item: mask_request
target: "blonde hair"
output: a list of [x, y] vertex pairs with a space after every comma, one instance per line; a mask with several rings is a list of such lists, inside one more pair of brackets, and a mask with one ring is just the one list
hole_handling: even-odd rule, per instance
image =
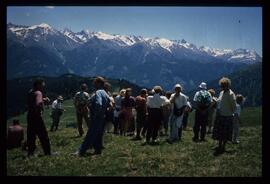
[[229, 78], [223, 77], [219, 80], [219, 85], [223, 88], [229, 87], [228, 88], [231, 86], [231, 80]]

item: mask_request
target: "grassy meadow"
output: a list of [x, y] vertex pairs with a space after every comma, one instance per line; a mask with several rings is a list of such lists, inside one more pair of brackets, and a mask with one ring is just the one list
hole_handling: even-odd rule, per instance
[[[44, 156], [38, 138], [36, 152], [34, 157], [26, 158], [27, 153], [19, 148], [11, 150], [7, 150], [7, 175], [12, 176], [104, 176], [156, 176], [160, 177], [164, 176], [181, 177], [210, 177], [229, 176], [262, 177], [262, 108], [260, 107], [243, 109], [241, 116], [240, 144], [227, 144], [227, 152], [218, 156], [213, 155], [216, 144], [212, 139], [210, 135], [206, 135], [207, 142], [202, 142], [196, 143], [192, 142], [193, 133], [192, 128], [194, 120], [194, 112], [190, 115], [188, 125], [188, 130], [183, 132], [182, 140], [171, 145], [166, 142], [166, 137], [160, 137], [160, 145], [142, 145], [143, 141], [135, 141], [129, 140], [133, 137], [123, 137], [110, 133], [106, 133], [104, 137], [104, 144], [105, 148], [100, 156], [91, 156], [92, 149], [85, 157], [77, 157], [72, 155], [78, 148], [83, 141], [83, 137], [77, 137], [76, 121], [75, 112], [71, 101], [68, 100], [63, 103], [66, 110], [61, 118], [60, 125], [60, 130], [56, 132], [49, 132], [52, 151], [59, 154], [52, 157]], [[44, 117], [48, 132], [51, 125], [50, 110], [45, 108]], [[26, 113], [17, 117], [25, 128], [26, 126]], [[11, 125], [13, 117], [7, 121], [7, 125]], [[85, 132], [87, 126], [84, 124]]]

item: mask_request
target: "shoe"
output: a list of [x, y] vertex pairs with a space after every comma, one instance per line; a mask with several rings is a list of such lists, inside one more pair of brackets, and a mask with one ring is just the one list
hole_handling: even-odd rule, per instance
[[60, 154], [57, 152], [53, 152], [49, 154], [47, 154], [45, 155], [52, 156], [58, 156]]
[[154, 140], [150, 143], [153, 145], [159, 145], [159, 141], [158, 140]]
[[206, 142], [208, 141], [204, 138], [199, 140], [202, 142]]
[[238, 140], [234, 141], [231, 142], [234, 144], [239, 144], [241, 142]]
[[137, 136], [133, 138], [130, 140], [134, 140], [134, 141], [138, 140], [142, 140], [142, 138], [141, 137], [137, 137]]
[[84, 155], [82, 154], [78, 151], [75, 151], [77, 152], [70, 154], [76, 156], [81, 157]]
[[174, 142], [169, 139], [165, 140], [170, 144], [171, 144], [173, 143]]
[[194, 137], [191, 139], [195, 142], [198, 142], [199, 140], [199, 139]]
[[95, 150], [93, 154], [96, 155], [101, 155], [101, 151], [97, 151]]
[[150, 143], [150, 141], [144, 141], [142, 144], [142, 146], [149, 145]]

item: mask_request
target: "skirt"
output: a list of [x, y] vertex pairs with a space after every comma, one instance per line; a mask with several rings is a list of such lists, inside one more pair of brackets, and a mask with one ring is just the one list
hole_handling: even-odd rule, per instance
[[212, 138], [215, 140], [226, 141], [232, 141], [233, 122], [233, 116], [217, 116], [214, 125]]

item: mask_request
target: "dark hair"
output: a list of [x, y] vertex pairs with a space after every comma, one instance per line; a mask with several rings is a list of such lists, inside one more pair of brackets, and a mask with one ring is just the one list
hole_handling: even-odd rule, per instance
[[165, 96], [169, 99], [171, 97], [172, 93], [171, 91], [166, 91]]
[[215, 90], [213, 89], [209, 89], [208, 92], [211, 94], [212, 98], [215, 94]]
[[87, 84], [83, 83], [82, 85], [81, 83], [81, 90], [85, 91], [87, 88], [88, 87]]
[[13, 121], [13, 125], [17, 125], [20, 124], [18, 119], [14, 119]]
[[147, 94], [147, 90], [145, 89], [141, 89], [140, 95], [141, 94], [142, 95], [146, 95]]
[[243, 95], [239, 94], [237, 94], [236, 97], [236, 101], [239, 105], [240, 104], [244, 101], [244, 99]]
[[44, 81], [42, 78], [38, 78], [34, 81], [33, 86], [35, 88], [39, 85], [43, 85], [41, 84], [45, 82]]
[[98, 85], [103, 88], [105, 83], [105, 79], [102, 77], [99, 76], [95, 78], [93, 82], [93, 83], [95, 86]]
[[104, 85], [104, 89], [108, 91], [111, 89], [111, 84], [109, 82], [105, 82]]

